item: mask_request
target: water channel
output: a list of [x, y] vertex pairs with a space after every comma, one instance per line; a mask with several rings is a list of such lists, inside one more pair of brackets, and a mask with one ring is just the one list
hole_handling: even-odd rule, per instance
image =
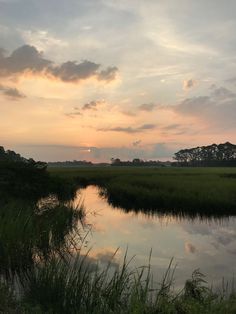
[[[190, 278], [193, 270], [198, 269], [205, 275], [208, 283], [217, 287], [222, 285], [222, 280], [231, 282], [236, 271], [236, 265], [235, 261], [236, 253], [236, 217], [229, 217], [221, 219], [207, 218], [208, 219], [183, 217], [179, 218], [171, 215], [149, 215], [143, 213], [127, 212], [121, 208], [113, 208], [104, 198], [99, 195], [99, 189], [93, 185], [86, 188], [78, 190], [75, 204], [83, 203], [85, 207], [87, 215], [87, 221], [91, 227], [86, 237], [86, 249], [91, 248], [90, 257], [104, 264], [112, 259], [112, 264], [115, 268], [122, 260], [127, 248], [128, 248], [128, 258], [134, 257], [131, 262], [131, 267], [137, 267], [148, 264], [151, 249], [151, 265], [154, 281], [160, 281], [172, 257], [173, 259], [173, 267], [176, 266], [175, 275], [175, 288], [181, 287], [186, 279]], [[111, 258], [118, 247], [119, 249], [114, 258]]]

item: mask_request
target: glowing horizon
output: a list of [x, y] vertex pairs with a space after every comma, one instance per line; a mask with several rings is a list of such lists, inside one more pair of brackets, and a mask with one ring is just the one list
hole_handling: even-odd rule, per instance
[[236, 144], [236, 80], [235, 45], [236, 3], [232, 0], [228, 1], [227, 5], [220, 1], [203, 0], [157, 1], [152, 0], [143, 2], [137, 0], [123, 1], [92, 0], [88, 2], [82, 1], [46, 1], [0, 0], [0, 96], [1, 113], [0, 118], [0, 144], [7, 149], [13, 149], [27, 157], [48, 161], [83, 159], [95, 162], [109, 161], [113, 157], [125, 160], [134, 158], [170, 160], [175, 152], [182, 148], [229, 141]]

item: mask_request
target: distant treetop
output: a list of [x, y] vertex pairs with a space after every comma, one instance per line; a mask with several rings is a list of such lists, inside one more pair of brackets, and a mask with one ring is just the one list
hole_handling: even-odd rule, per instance
[[236, 145], [229, 143], [231, 142], [227, 142], [222, 144], [213, 144], [208, 146], [204, 146], [196, 147], [188, 149], [183, 149], [174, 154], [174, 158], [179, 164], [202, 165], [215, 164], [236, 165]]

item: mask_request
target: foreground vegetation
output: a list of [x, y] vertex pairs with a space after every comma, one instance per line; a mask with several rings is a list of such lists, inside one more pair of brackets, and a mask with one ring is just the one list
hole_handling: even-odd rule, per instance
[[180, 215], [200, 215], [204, 216], [213, 215], [217, 216], [222, 215], [236, 215], [236, 168], [152, 168], [110, 167], [94, 168], [53, 168], [49, 169], [53, 176], [63, 178], [69, 179], [83, 186], [91, 184], [97, 185], [101, 188], [101, 192], [113, 206], [121, 207], [127, 210], [170, 213]]
[[232, 314], [236, 312], [236, 295], [234, 290], [223, 290], [215, 292], [207, 286], [203, 276], [198, 270], [194, 271], [191, 278], [187, 280], [184, 287], [181, 291], [177, 292], [173, 290], [173, 277], [174, 273], [170, 264], [162, 280], [156, 288], [152, 285], [152, 281], [150, 267], [137, 269], [133, 270], [129, 270], [127, 261], [124, 259], [122, 266], [111, 273], [109, 264], [106, 270], [99, 270], [98, 267], [94, 268], [87, 262], [87, 257], [78, 255], [74, 260], [70, 255], [63, 255], [64, 258], [56, 256], [52, 257], [45, 262], [37, 263], [27, 271], [19, 273], [17, 282], [21, 289], [20, 294], [20, 298], [14, 295], [14, 291], [3, 283], [0, 286], [0, 309], [5, 313], [54, 313], [115, 314], [130, 313], [139, 314], [166, 313], [173, 314], [180, 313], [187, 314], [210, 313], [219, 314], [223, 313]]
[[[172, 202], [178, 199], [176, 195], [189, 186], [191, 181], [196, 185], [189, 189], [189, 197], [196, 187], [201, 188], [200, 182], [205, 182], [207, 178], [213, 185], [217, 177], [216, 186], [223, 183], [223, 191], [227, 192], [231, 206], [235, 200], [231, 194], [235, 186], [235, 173], [224, 170], [218, 171], [203, 170], [199, 171], [172, 169], [118, 169], [114, 168], [65, 170], [56, 169], [48, 173], [45, 168], [38, 167], [33, 163], [4, 160], [0, 165], [0, 313], [81, 313], [85, 314], [156, 313], [230, 313], [236, 313], [236, 294], [234, 288], [225, 286], [221, 291], [215, 291], [209, 286], [200, 272], [196, 269], [181, 291], [174, 290], [174, 268], [171, 262], [161, 282], [153, 283], [150, 266], [131, 269], [126, 256], [118, 269], [114, 267], [112, 261], [102, 270], [96, 261], [82, 252], [85, 212], [82, 205], [75, 208], [69, 200], [75, 195], [77, 185], [98, 184], [111, 202], [139, 208], [148, 202], [147, 208], [158, 208], [156, 201], [161, 200], [159, 190], [163, 190], [163, 195], [169, 195]], [[183, 200], [190, 201], [190, 197]], [[225, 184], [229, 187], [228, 193]], [[149, 190], [155, 195], [149, 194]]]

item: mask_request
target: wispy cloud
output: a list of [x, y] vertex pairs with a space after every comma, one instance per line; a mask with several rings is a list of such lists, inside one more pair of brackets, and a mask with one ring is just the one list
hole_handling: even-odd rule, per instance
[[90, 102], [83, 105], [82, 110], [97, 110], [98, 106], [103, 102], [99, 101], [90, 101]]
[[154, 110], [156, 106], [156, 105], [152, 103], [148, 103], [146, 104], [141, 104], [138, 108], [138, 109], [143, 111], [147, 111], [149, 112]]
[[26, 96], [22, 93], [16, 88], [0, 85], [0, 91], [3, 95], [12, 100], [19, 100], [26, 97]]
[[175, 130], [180, 128], [181, 127], [183, 126], [179, 124], [171, 124], [169, 125], [168, 125], [162, 128], [162, 129], [166, 131], [171, 130]]
[[138, 141], [135, 141], [131, 144], [135, 147], [139, 146], [139, 145], [141, 142], [141, 140], [136, 140]]
[[86, 111], [97, 111], [100, 106], [106, 102], [103, 100], [94, 100], [84, 104], [81, 108], [77, 107], [74, 107], [72, 112], [66, 113], [65, 114], [65, 115], [71, 118], [75, 118], [77, 116], [81, 116], [83, 115], [81, 111], [85, 112]]
[[72, 118], [75, 118], [77, 116], [81, 116], [82, 114], [78, 111], [73, 112], [65, 113], [65, 116]]
[[143, 131], [152, 130], [156, 128], [156, 125], [154, 124], [145, 124], [138, 127], [120, 127], [102, 128], [98, 129], [98, 131], [109, 132], [115, 132], [132, 133], [139, 133]]

